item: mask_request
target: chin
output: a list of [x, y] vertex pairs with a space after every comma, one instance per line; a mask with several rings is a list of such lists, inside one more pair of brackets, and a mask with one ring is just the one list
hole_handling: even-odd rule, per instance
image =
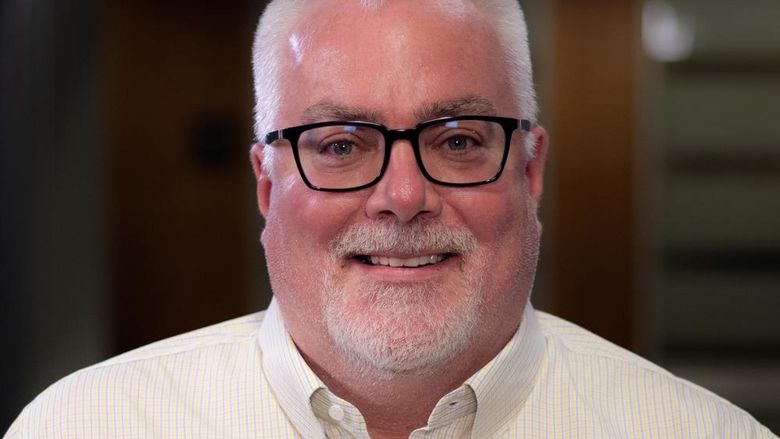
[[326, 279], [326, 300], [323, 306], [323, 313], [328, 332], [334, 344], [350, 362], [363, 372], [378, 376], [406, 374], [425, 374], [445, 364], [466, 349], [472, 338], [479, 319], [481, 285], [470, 282], [455, 286], [437, 284], [433, 282], [407, 283], [364, 283], [358, 288], [340, 288]]

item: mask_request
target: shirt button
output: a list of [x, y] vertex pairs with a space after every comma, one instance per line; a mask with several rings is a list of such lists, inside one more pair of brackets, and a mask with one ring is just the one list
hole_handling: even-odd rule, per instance
[[344, 411], [340, 406], [336, 405], [332, 405], [329, 409], [328, 412], [330, 417], [334, 420], [338, 422], [338, 421], [342, 421], [344, 417]]

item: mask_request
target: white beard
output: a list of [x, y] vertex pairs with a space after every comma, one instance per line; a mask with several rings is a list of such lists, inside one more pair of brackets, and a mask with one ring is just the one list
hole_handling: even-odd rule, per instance
[[485, 258], [478, 254], [476, 240], [469, 232], [451, 230], [435, 223], [418, 223], [412, 226], [398, 226], [394, 223], [385, 222], [369, 226], [352, 227], [335, 239], [332, 252], [337, 259], [349, 254], [374, 254], [390, 250], [398, 250], [412, 253], [432, 248], [443, 248], [452, 250], [461, 256], [461, 269], [468, 268], [454, 285], [446, 285], [436, 282], [380, 282], [367, 280], [357, 288], [347, 288], [329, 273], [323, 273], [324, 289], [323, 315], [328, 332], [334, 343], [361, 371], [378, 377], [402, 374], [423, 374], [432, 372], [465, 350], [472, 337], [478, 320], [486, 270]]

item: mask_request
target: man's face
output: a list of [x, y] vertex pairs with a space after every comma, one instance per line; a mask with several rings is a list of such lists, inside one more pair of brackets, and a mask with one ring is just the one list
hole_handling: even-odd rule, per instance
[[[516, 328], [532, 284], [540, 232], [536, 216], [536, 202], [540, 192], [543, 154], [530, 162], [522, 148], [529, 134], [516, 130], [503, 176], [493, 184], [461, 188], [440, 186], [426, 180], [418, 168], [410, 143], [401, 140], [392, 145], [391, 159], [383, 179], [371, 188], [345, 193], [316, 192], [306, 187], [299, 175], [289, 147], [273, 148], [273, 159], [260, 170], [263, 153], [258, 147], [252, 151], [258, 177], [258, 201], [267, 223], [262, 235], [272, 285], [291, 335], [304, 353], [317, 358], [316, 352], [335, 352], [370, 369], [400, 374], [432, 368], [462, 352], [476, 352], [498, 336], [502, 344]], [[390, 128], [409, 128], [426, 119], [449, 115], [484, 114], [520, 117], [498, 43], [490, 27], [469, 4], [450, 0], [442, 7], [410, 1], [392, 2], [377, 10], [364, 10], [352, 3], [324, 1], [314, 3], [287, 41], [280, 88], [282, 97], [276, 129], [323, 120], [358, 119], [381, 123]]]

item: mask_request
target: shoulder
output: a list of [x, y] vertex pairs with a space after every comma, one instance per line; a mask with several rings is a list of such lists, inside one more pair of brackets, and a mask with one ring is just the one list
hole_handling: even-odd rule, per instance
[[643, 368], [671, 376], [668, 372], [651, 362], [575, 324], [556, 316], [540, 311], [536, 311], [543, 333], [548, 341], [548, 346], [555, 349], [555, 353], [580, 356], [584, 358], [600, 358], [633, 367]]
[[170, 356], [183, 355], [190, 355], [197, 352], [211, 349], [217, 346], [240, 345], [252, 342], [263, 320], [266, 311], [262, 311], [201, 328], [140, 347], [84, 369], [77, 373], [83, 373], [95, 370], [114, 367], [137, 362], [160, 360]]
[[[536, 312], [548, 347], [548, 357], [542, 380], [557, 397], [567, 401], [569, 407], [562, 410], [581, 419], [591, 419], [594, 423], [588, 428], [594, 428], [606, 437], [775, 437], [751, 417], [748, 413], [708, 390], [674, 375], [661, 367], [570, 322], [543, 312]], [[561, 407], [547, 407], [560, 416]]]
[[[188, 433], [187, 437], [200, 437], [208, 433], [218, 436], [235, 428], [246, 428], [239, 419], [257, 419], [257, 413], [278, 416], [274, 409], [273, 398], [262, 373], [262, 355], [256, 338], [265, 313], [260, 312], [210, 326], [150, 344], [78, 371], [56, 382], [43, 392], [24, 409], [9, 430], [6, 437], [167, 437], [167, 432]], [[214, 419], [229, 415], [236, 423], [214, 424]]]

